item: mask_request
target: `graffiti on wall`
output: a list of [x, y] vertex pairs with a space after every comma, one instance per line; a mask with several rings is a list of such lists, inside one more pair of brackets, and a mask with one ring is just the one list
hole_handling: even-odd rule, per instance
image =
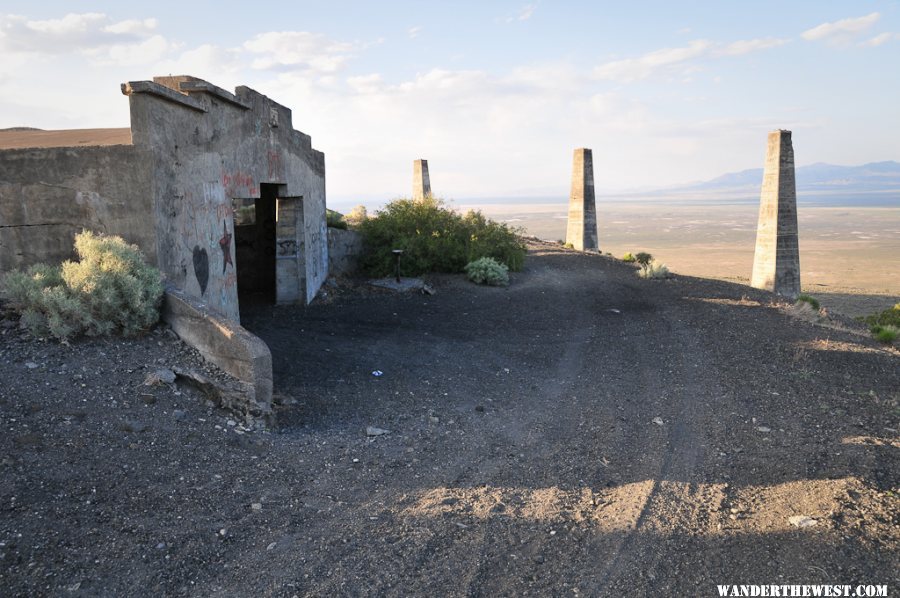
[[239, 171], [229, 172], [223, 170], [222, 175], [221, 184], [228, 195], [235, 197], [257, 197], [260, 195], [259, 188], [252, 175]]
[[193, 261], [194, 273], [201, 290], [201, 297], [205, 294], [209, 278], [209, 261], [207, 249], [195, 245], [193, 251]]
[[278, 239], [277, 244], [277, 257], [296, 257], [298, 252], [298, 245], [296, 239]]
[[277, 178], [282, 179], [281, 173], [283, 172], [283, 166], [281, 154], [275, 151], [267, 151], [268, 177], [272, 182]]
[[228, 265], [232, 265], [232, 269], [234, 267], [231, 255], [232, 234], [228, 232], [227, 225], [227, 220], [223, 220], [223, 235], [218, 242], [223, 254], [223, 275], [225, 274]]

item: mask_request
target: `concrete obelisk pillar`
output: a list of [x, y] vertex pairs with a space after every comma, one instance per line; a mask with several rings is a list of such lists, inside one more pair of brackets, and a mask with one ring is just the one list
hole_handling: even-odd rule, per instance
[[769, 133], [765, 167], [761, 191], [759, 217], [751, 286], [772, 291], [787, 298], [796, 298], [800, 293], [800, 273], [794, 156], [790, 130], [777, 130]]
[[412, 196], [413, 200], [421, 200], [432, 195], [431, 190], [430, 179], [427, 160], [423, 159], [414, 160], [413, 179], [413, 191]]
[[574, 151], [572, 177], [567, 226], [566, 243], [581, 251], [595, 251], [599, 250], [592, 158], [592, 149], [580, 148]]

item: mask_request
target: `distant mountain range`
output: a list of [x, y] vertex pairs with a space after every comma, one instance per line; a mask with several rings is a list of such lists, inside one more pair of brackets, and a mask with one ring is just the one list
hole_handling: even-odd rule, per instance
[[[884, 161], [855, 166], [845, 166], [817, 163], [796, 168], [797, 193], [810, 192], [827, 194], [834, 193], [846, 194], [857, 192], [871, 193], [876, 192], [900, 192], [900, 163], [893, 161]], [[708, 191], [727, 190], [736, 191], [745, 189], [759, 191], [763, 176], [763, 168], [725, 174], [708, 181], [670, 188], [665, 191]]]
[[[842, 206], [865, 207], [900, 207], [900, 162], [884, 161], [855, 166], [846, 166], [818, 163], [796, 168], [797, 198], [799, 204], [837, 207]], [[710, 180], [659, 188], [616, 190], [597, 188], [596, 195], [598, 203], [637, 202], [667, 204], [749, 204], [758, 202], [764, 169], [758, 168], [725, 174]], [[486, 204], [548, 204], [565, 202], [569, 191], [567, 186], [525, 189], [498, 197], [473, 197], [465, 199], [465, 203], [473, 205]]]

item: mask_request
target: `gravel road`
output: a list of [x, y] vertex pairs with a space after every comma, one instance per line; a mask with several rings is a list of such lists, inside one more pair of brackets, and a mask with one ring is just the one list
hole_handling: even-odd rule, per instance
[[526, 267], [507, 288], [477, 287], [456, 276], [435, 276], [433, 297], [339, 286], [313, 306], [256, 309], [244, 322], [273, 348], [278, 427], [264, 432], [213, 407], [190, 388], [178, 385], [143, 386], [147, 373], [158, 367], [203, 367], [197, 355], [163, 330], [133, 341], [81, 341], [69, 347], [30, 339], [9, 320], [0, 321], [0, 588], [12, 596], [291, 596], [716, 595], [716, 584], [887, 584], [891, 594], [900, 587], [900, 357], [837, 317], [824, 327], [794, 316], [765, 293], [732, 284], [678, 276], [666, 281], [641, 281], [627, 263], [532, 242]]

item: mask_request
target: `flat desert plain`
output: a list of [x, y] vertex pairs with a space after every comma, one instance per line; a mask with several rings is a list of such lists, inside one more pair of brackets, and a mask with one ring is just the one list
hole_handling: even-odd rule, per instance
[[[866, 315], [887, 308], [900, 301], [900, 207], [833, 207], [803, 206], [798, 207], [799, 240], [801, 256], [801, 278], [803, 290], [819, 299], [825, 307], [853, 316]], [[628, 252], [646, 251], [669, 266], [674, 273], [748, 284], [752, 268], [758, 212], [758, 206], [750, 204], [721, 205], [699, 202], [695, 205], [631, 202], [611, 203], [597, 199], [600, 249], [618, 258]], [[564, 239], [566, 227], [566, 202], [529, 204], [457, 202], [460, 209], [478, 208], [487, 216], [525, 229], [528, 234], [549, 240]]]

